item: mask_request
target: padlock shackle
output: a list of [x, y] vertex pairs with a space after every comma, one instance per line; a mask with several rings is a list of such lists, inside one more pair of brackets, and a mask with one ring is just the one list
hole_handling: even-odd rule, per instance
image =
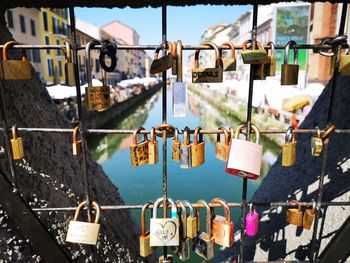
[[[203, 135], [200, 133], [198, 132], [202, 129], [201, 127], [197, 127], [196, 129], [195, 127], [194, 136], [194, 145], [197, 145], [199, 141], [200, 142], [203, 142]], [[198, 135], [199, 133], [199, 137]]]
[[248, 211], [249, 215], [252, 215], [253, 211], [253, 203], [249, 203], [249, 213]]
[[267, 53], [269, 54], [269, 49], [271, 52], [271, 54], [272, 56], [275, 50], [275, 44], [271, 41], [270, 41], [266, 44], [265, 48], [267, 49]]
[[230, 126], [229, 130], [229, 134], [230, 138], [229, 137], [230, 143], [234, 137], [235, 138], [234, 136], [235, 132], [234, 128], [231, 128]]
[[157, 60], [159, 58], [159, 54], [160, 50], [165, 51], [167, 49], [171, 54], [173, 49], [173, 44], [169, 41], [167, 41], [167, 48], [164, 47], [163, 43], [159, 44], [156, 48], [154, 52], [154, 55], [153, 60]]
[[180, 40], [178, 40], [176, 44], [177, 63], [177, 82], [182, 82], [183, 80], [183, 72], [182, 65], [183, 61], [182, 48], [183, 50], [182, 41]]
[[[21, 43], [16, 41], [8, 41], [8, 43], [7, 41], [3, 47], [2, 54], [2, 56], [4, 61], [8, 60], [8, 56], [7, 51], [9, 48], [14, 46], [15, 45], [21, 45]], [[27, 61], [27, 58], [25, 49], [22, 49], [22, 61]]]
[[155, 129], [153, 126], [151, 129], [150, 136], [150, 140], [151, 144], [154, 144], [156, 142], [156, 138]]
[[[176, 201], [176, 206], [178, 203], [181, 209], [181, 214], [180, 219], [182, 215], [184, 215], [186, 219], [186, 220], [182, 220], [183, 228], [183, 229], [187, 229], [187, 213], [186, 207], [183, 201], [179, 200]], [[185, 232], [182, 238], [186, 239], [187, 235]]]
[[[288, 64], [288, 61], [290, 48], [298, 44], [293, 40], [290, 40], [286, 45], [285, 49], [284, 58], [284, 63], [285, 65]], [[294, 49], [294, 64], [297, 64], [298, 62], [298, 49]]]
[[188, 200], [184, 200], [182, 201], [185, 205], [185, 206], [189, 207], [190, 213], [189, 213], [192, 218], [193, 218], [195, 217], [194, 210], [193, 206], [191, 204]]
[[[100, 207], [97, 202], [94, 201], [90, 204], [92, 204], [92, 208], [96, 210], [96, 213], [94, 223], [97, 224], [98, 224], [100, 216]], [[77, 221], [81, 210], [85, 205], [86, 207], [87, 201], [83, 201], [83, 202], [79, 204], [76, 211], [74, 216], [73, 221]], [[89, 223], [91, 223], [90, 221]]]
[[[222, 130], [224, 132], [225, 140], [225, 144], [228, 145], [229, 143], [229, 136], [227, 130], [223, 127], [219, 127], [218, 130]], [[218, 133], [217, 136], [217, 142], [220, 142], [220, 133]]]
[[[211, 203], [215, 203], [219, 204], [224, 208], [225, 214], [225, 223], [230, 223], [231, 219], [230, 218], [230, 209], [227, 203], [224, 199], [220, 198], [213, 198], [211, 201]], [[214, 209], [211, 210], [214, 211]]]
[[90, 41], [86, 44], [85, 51], [85, 62], [86, 66], [87, 76], [88, 87], [92, 87], [92, 82], [91, 65], [91, 61], [90, 50], [97, 45], [101, 45], [101, 42], [97, 40], [94, 39]]
[[172, 42], [171, 45], [171, 54], [173, 57], [173, 59], [176, 59], [177, 57], [177, 42]]
[[174, 137], [174, 141], [177, 142], [179, 141], [178, 138], [179, 131], [178, 128], [175, 128]]
[[[137, 136], [141, 130], [145, 130], [145, 128], [141, 127], [137, 129], [133, 132], [132, 138], [132, 142], [134, 146], [135, 145], [138, 143], [137, 138]], [[148, 141], [147, 134], [145, 133], [143, 134], [144, 138], [144, 141]]]
[[293, 126], [289, 126], [286, 131], [285, 139], [285, 143], [290, 143], [294, 141], [295, 139], [294, 134], [293, 132], [295, 128]]
[[301, 211], [301, 207], [300, 203], [296, 200], [291, 200], [290, 203], [293, 203], [297, 205], [298, 207], [298, 211]]
[[[247, 40], [243, 42], [242, 47], [242, 51], [244, 51], [242, 52], [247, 51], [248, 45], [249, 44], [253, 43], [252, 42], [252, 40]], [[262, 44], [260, 42], [256, 41], [256, 45], [250, 49], [254, 50], [257, 49], [264, 50], [264, 48]]]
[[[169, 198], [167, 198], [167, 201], [170, 203], [171, 207], [171, 214], [172, 218], [177, 218], [177, 207], [173, 199]], [[153, 208], [153, 213], [152, 217], [155, 218], [157, 218], [157, 210], [160, 203], [163, 203], [163, 197], [159, 197], [155, 202]], [[166, 203], [165, 206], [167, 205]]]
[[12, 127], [12, 139], [16, 140], [17, 138], [17, 129], [15, 125], [13, 126]]
[[64, 54], [65, 54], [66, 63], [72, 63], [72, 59], [71, 48], [72, 44], [71, 43], [67, 38], [64, 42], [65, 46]]
[[[220, 68], [224, 67], [223, 66], [223, 64], [220, 52], [218, 47], [214, 42], [210, 41], [204, 41], [199, 45], [208, 46], [214, 49], [215, 53], [216, 60], [215, 61], [215, 67]], [[199, 68], [199, 57], [200, 49], [198, 49], [195, 51], [194, 64], [194, 68]]]
[[190, 144], [190, 135], [189, 128], [186, 126], [184, 129], [183, 134], [184, 140], [183, 145], [186, 146]]
[[[247, 130], [247, 124], [241, 124], [236, 128], [235, 133], [235, 139], [238, 139], [239, 138], [239, 134], [243, 132], [242, 131], [245, 127]], [[256, 134], [256, 143], [258, 144], [260, 141], [260, 130], [253, 124], [251, 124], [252, 131]]]
[[[211, 238], [212, 234], [211, 232], [212, 222], [212, 215], [211, 210], [207, 202], [206, 201], [201, 199], [197, 201], [197, 204], [203, 204], [207, 211], [206, 216], [206, 232]], [[200, 215], [198, 215], [199, 211], [199, 209], [198, 208], [197, 211], [197, 217], [199, 221]], [[200, 230], [200, 224], [199, 222], [197, 229], [199, 228]]]
[[326, 140], [329, 136], [329, 134], [337, 127], [334, 125], [332, 125], [328, 127], [326, 131], [322, 134], [321, 138], [323, 139], [321, 140]]
[[79, 126], [76, 126], [73, 131], [73, 143], [76, 144], [78, 143], [77, 134], [79, 130]]
[[318, 210], [316, 201], [313, 199], [312, 200], [312, 204], [313, 202], [312, 207], [312, 212], [313, 214], [317, 211], [315, 210]]
[[320, 131], [319, 127], [314, 128], [316, 129], [316, 134], [317, 138], [321, 138], [321, 129]]
[[235, 47], [233, 43], [229, 41], [226, 41], [228, 42], [223, 42], [225, 43], [221, 44], [220, 51], [221, 52], [223, 47], [227, 47], [231, 48], [231, 58], [234, 59], [235, 59]]
[[[142, 207], [141, 216], [141, 236], [144, 237], [146, 236], [146, 217], [145, 219], [146, 214], [144, 213], [146, 213], [146, 209], [151, 205], [153, 205], [153, 202], [151, 201], [147, 201], [145, 205]], [[151, 211], [152, 213], [152, 210]], [[152, 215], [151, 216], [152, 218]]]

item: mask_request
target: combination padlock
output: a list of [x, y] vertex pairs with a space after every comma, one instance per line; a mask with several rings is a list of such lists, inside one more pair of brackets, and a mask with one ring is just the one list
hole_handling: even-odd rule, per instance
[[[164, 53], [165, 51], [165, 49], [163, 44], [160, 44], [156, 49], [155, 51], [153, 60], [150, 67], [150, 74], [155, 74], [163, 72], [171, 68], [173, 64], [173, 56], [170, 54], [166, 54], [159, 58], [159, 53], [161, 49]], [[172, 51], [172, 46], [171, 42], [167, 42], [167, 45], [170, 51], [171, 54]]]
[[23, 158], [24, 158], [24, 151], [23, 142], [22, 138], [17, 136], [17, 129], [14, 125], [12, 128], [12, 140], [11, 138], [12, 154], [13, 160], [19, 160]]
[[72, 59], [71, 44], [69, 40], [65, 40], [65, 47], [66, 47], [64, 51], [65, 55], [65, 71], [66, 85], [69, 86], [74, 86], [76, 85], [75, 80], [74, 63], [73, 65]]
[[233, 221], [231, 221], [230, 213], [230, 209], [226, 201], [220, 198], [215, 198], [210, 201], [215, 204], [215, 203], [219, 204], [224, 208], [225, 216], [215, 215], [213, 211], [215, 210], [213, 208], [212, 211], [212, 217], [214, 218], [212, 224], [212, 230], [213, 236], [215, 243], [216, 243], [224, 247], [230, 247], [233, 245], [234, 239], [234, 225]]
[[246, 216], [246, 235], [249, 236], [254, 236], [257, 234], [258, 230], [259, 220], [259, 216], [258, 214], [253, 207], [253, 205], [251, 202], [249, 205], [249, 211], [247, 215]]
[[145, 129], [141, 126], [140, 128], [134, 131], [132, 138], [132, 143], [130, 146], [130, 153], [131, 165], [136, 167], [141, 165], [148, 164], [149, 158], [148, 150], [148, 146], [149, 142], [146, 133], [144, 133], [144, 139], [141, 143], [137, 141], [137, 136], [140, 131]]
[[156, 139], [155, 128], [152, 128], [151, 131], [150, 137], [151, 137], [149, 142], [148, 145], [148, 158], [149, 164], [157, 164], [158, 162], [158, 143]]
[[298, 75], [299, 71], [298, 58], [298, 49], [294, 49], [294, 64], [290, 64], [288, 63], [289, 55], [290, 48], [298, 44], [294, 41], [292, 40], [287, 43], [287, 44], [285, 48], [284, 61], [282, 65], [281, 72], [281, 85], [297, 85], [298, 83]]
[[[231, 56], [229, 57], [222, 58], [223, 66], [223, 71], [235, 71], [236, 69], [236, 62], [235, 51], [235, 47], [233, 43], [228, 41], [229, 42], [225, 42], [220, 46], [223, 47], [229, 47], [231, 50]], [[221, 49], [220, 50], [221, 52]]]
[[191, 145], [191, 159], [192, 167], [197, 167], [202, 165], [205, 161], [205, 142], [203, 141], [203, 137], [201, 133], [200, 134], [201, 127], [197, 127], [195, 130], [194, 135], [194, 141]]
[[73, 140], [72, 147], [73, 155], [80, 155], [81, 151], [81, 140], [79, 140], [77, 139], [77, 135], [79, 130], [79, 126], [78, 126], [74, 128], [73, 133]]
[[140, 246], [140, 254], [142, 257], [146, 257], [153, 253], [155, 250], [155, 248], [150, 246], [150, 231], [146, 231], [146, 209], [151, 205], [153, 205], [153, 202], [149, 201], [142, 207], [141, 218], [141, 235], [139, 240]]
[[321, 133], [319, 128], [317, 126], [316, 128], [317, 132], [316, 133], [311, 139], [311, 152], [312, 156], [319, 157], [323, 149], [323, 141], [321, 137]]
[[181, 144], [180, 151], [180, 168], [191, 168], [192, 166], [192, 157], [191, 148], [192, 150], [190, 139], [190, 132], [188, 127], [186, 127], [184, 128], [183, 137], [183, 143]]
[[293, 126], [289, 126], [286, 132], [285, 139], [285, 144], [283, 144], [282, 149], [282, 166], [287, 167], [293, 166], [296, 160], [297, 141], [295, 140], [295, 136], [293, 132], [294, 128]]
[[301, 207], [298, 201], [294, 200], [290, 201], [290, 203], [296, 203], [298, 207], [296, 208], [290, 208], [287, 210], [286, 217], [286, 221], [290, 224], [297, 226], [302, 226], [303, 219], [303, 215], [301, 209]]
[[220, 136], [219, 132], [217, 135], [217, 139], [215, 145], [215, 156], [220, 160], [227, 162], [228, 158], [229, 146], [229, 137], [228, 133], [226, 129], [222, 127], [221, 127], [218, 129], [224, 132], [224, 142], [220, 141]]

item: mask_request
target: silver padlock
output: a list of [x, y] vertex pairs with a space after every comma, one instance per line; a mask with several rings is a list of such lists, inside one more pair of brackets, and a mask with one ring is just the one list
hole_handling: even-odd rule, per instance
[[180, 168], [191, 168], [192, 166], [192, 157], [191, 148], [192, 150], [190, 139], [190, 132], [188, 127], [185, 127], [183, 135], [184, 139], [183, 142], [180, 147]]

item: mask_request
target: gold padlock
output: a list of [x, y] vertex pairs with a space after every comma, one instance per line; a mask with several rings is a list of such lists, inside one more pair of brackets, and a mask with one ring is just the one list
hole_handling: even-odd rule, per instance
[[342, 76], [350, 76], [350, 59], [349, 48], [347, 54], [342, 54], [340, 55], [339, 66], [339, 75]]
[[27, 59], [26, 53], [25, 49], [22, 49], [22, 60], [9, 60], [8, 57], [7, 50], [11, 47], [15, 45], [20, 45], [22, 44], [16, 41], [10, 41], [4, 44], [2, 52], [3, 60], [0, 60], [0, 79], [9, 80], [27, 80], [32, 79], [31, 69], [30, 64]]
[[268, 61], [267, 54], [263, 46], [260, 42], [256, 41], [256, 46], [252, 47], [252, 49], [250, 50], [246, 49], [248, 48], [248, 44], [251, 44], [252, 41], [250, 40], [246, 40], [242, 45], [242, 54], [241, 52], [243, 63], [246, 64], [263, 64], [267, 62]]
[[181, 143], [179, 139], [178, 138], [178, 132], [179, 132], [177, 128], [175, 130], [174, 140], [173, 138], [172, 143], [172, 160], [179, 162], [180, 160], [180, 149]]
[[79, 126], [78, 126], [74, 128], [73, 135], [73, 140], [72, 147], [73, 155], [79, 155], [81, 152], [81, 140], [77, 140], [77, 134], [79, 130]]
[[298, 226], [302, 226], [303, 219], [303, 215], [301, 209], [301, 207], [298, 201], [294, 200], [293, 200], [289, 202], [297, 204], [298, 208], [290, 208], [287, 210], [286, 217], [286, 221], [290, 224], [292, 224]]
[[[159, 54], [160, 50], [163, 50], [165, 53], [165, 49], [163, 44], [160, 44], [155, 50], [154, 57], [150, 67], [150, 74], [155, 74], [160, 73], [167, 70], [171, 68], [173, 64], [173, 56], [170, 54], [164, 55], [160, 58], [159, 59]], [[172, 46], [171, 42], [167, 42], [168, 49], [172, 52]]]
[[130, 146], [130, 153], [131, 165], [135, 167], [143, 165], [148, 163], [149, 160], [148, 147], [149, 142], [146, 133], [144, 133], [144, 140], [141, 142], [137, 142], [137, 136], [140, 131], [145, 129], [141, 126], [140, 128], [134, 131], [132, 138], [132, 143]]
[[189, 201], [185, 200], [182, 202], [186, 205], [185, 206], [189, 207], [190, 211], [189, 215], [187, 218], [187, 237], [191, 239], [195, 238], [197, 235], [197, 220], [196, 215], [194, 211], [193, 207]]
[[[236, 69], [236, 62], [235, 51], [235, 47], [233, 43], [228, 41], [222, 44], [221, 47], [226, 47], [224, 46], [231, 48], [231, 56], [229, 57], [222, 58], [223, 64], [223, 71], [235, 71]], [[221, 49], [220, 50], [221, 52]]]
[[223, 141], [225, 142], [220, 141], [220, 133], [217, 134], [217, 140], [215, 144], [215, 156], [220, 160], [227, 162], [228, 158], [229, 148], [229, 137], [228, 133], [226, 129], [222, 127], [220, 127], [219, 130], [223, 131], [225, 140]]
[[284, 63], [282, 64], [281, 73], [281, 85], [297, 85], [298, 83], [298, 74], [299, 70], [298, 59], [298, 49], [294, 49], [294, 64], [289, 64], [288, 61], [290, 48], [298, 44], [294, 41], [292, 40], [287, 43], [287, 44], [285, 48], [284, 59]]
[[311, 229], [312, 224], [315, 217], [316, 211], [316, 203], [313, 199], [313, 205], [311, 209], [306, 209], [303, 218], [303, 228], [309, 230]]
[[68, 230], [66, 240], [66, 242], [79, 243], [83, 244], [96, 245], [98, 238], [100, 227], [99, 221], [100, 213], [100, 208], [97, 202], [92, 202], [92, 208], [94, 208], [96, 212], [95, 217], [94, 223], [78, 221], [79, 214], [81, 209], [85, 206], [87, 202], [85, 201], [80, 203], [74, 215], [74, 219], [69, 222]]
[[172, 71], [172, 75], [177, 75], [177, 71], [178, 59], [177, 52], [178, 54], [177, 47], [177, 42], [172, 42], [171, 53], [171, 54], [173, 58]]
[[311, 152], [312, 156], [319, 157], [323, 149], [323, 141], [321, 137], [321, 133], [319, 128], [317, 126], [316, 128], [317, 132], [316, 133], [311, 139]]
[[69, 40], [65, 40], [65, 62], [65, 69], [66, 85], [69, 86], [74, 86], [76, 85], [75, 80], [74, 63], [73, 65], [72, 59], [71, 44]]
[[192, 161], [191, 160], [192, 166], [193, 167], [197, 167], [202, 165], [205, 161], [205, 143], [203, 140], [203, 135], [200, 133], [201, 127], [197, 127], [195, 130], [194, 135], [194, 141], [191, 145]]
[[294, 164], [296, 160], [296, 153], [297, 141], [295, 140], [295, 136], [293, 132], [294, 128], [293, 126], [289, 126], [286, 132], [285, 140], [285, 144], [283, 144], [282, 149], [282, 166], [287, 167], [294, 165]]
[[25, 157], [24, 156], [23, 142], [22, 138], [17, 136], [17, 130], [15, 126], [13, 126], [12, 129], [12, 137], [11, 141], [12, 151], [13, 160], [19, 160]]
[[155, 250], [155, 248], [150, 246], [150, 231], [147, 231], [146, 233], [146, 217], [145, 212], [146, 214], [146, 209], [151, 205], [153, 205], [153, 202], [148, 201], [142, 208], [141, 217], [141, 235], [139, 240], [140, 246], [140, 254], [142, 257], [146, 257], [153, 253]]
[[223, 77], [222, 60], [220, 56], [220, 52], [216, 44], [210, 41], [205, 41], [200, 44], [202, 45], [212, 47], [215, 51], [216, 58], [215, 63], [215, 68], [199, 68], [199, 57], [200, 49], [197, 49], [195, 53], [194, 60], [194, 67], [192, 70], [192, 83], [217, 83], [222, 82]]
[[151, 137], [150, 141], [148, 144], [148, 154], [149, 164], [154, 164], [158, 163], [158, 143], [156, 139], [155, 128], [152, 128], [151, 131], [150, 137]]
[[275, 50], [275, 45], [272, 41], [268, 42], [265, 48], [270, 49], [270, 55], [268, 51], [267, 50], [268, 58], [268, 62], [264, 64], [264, 75], [267, 76], [271, 76], [271, 77], [276, 75], [276, 58], [274, 50]]

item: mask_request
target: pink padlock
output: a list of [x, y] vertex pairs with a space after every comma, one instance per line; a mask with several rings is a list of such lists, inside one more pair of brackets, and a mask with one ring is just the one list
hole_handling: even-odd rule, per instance
[[251, 202], [249, 205], [249, 211], [247, 215], [246, 216], [246, 235], [249, 236], [254, 236], [256, 235], [258, 231], [259, 217], [258, 213], [253, 209], [253, 205]]
[[251, 126], [253, 130], [256, 135], [256, 143], [244, 140], [239, 139], [239, 135], [243, 129], [248, 126], [245, 124], [241, 124], [236, 128], [234, 137], [231, 141], [230, 146], [229, 155], [226, 167], [226, 172], [231, 174], [245, 178], [256, 180], [260, 175], [261, 164], [262, 156], [262, 145], [259, 144], [260, 138], [260, 131], [256, 126], [252, 124]]

